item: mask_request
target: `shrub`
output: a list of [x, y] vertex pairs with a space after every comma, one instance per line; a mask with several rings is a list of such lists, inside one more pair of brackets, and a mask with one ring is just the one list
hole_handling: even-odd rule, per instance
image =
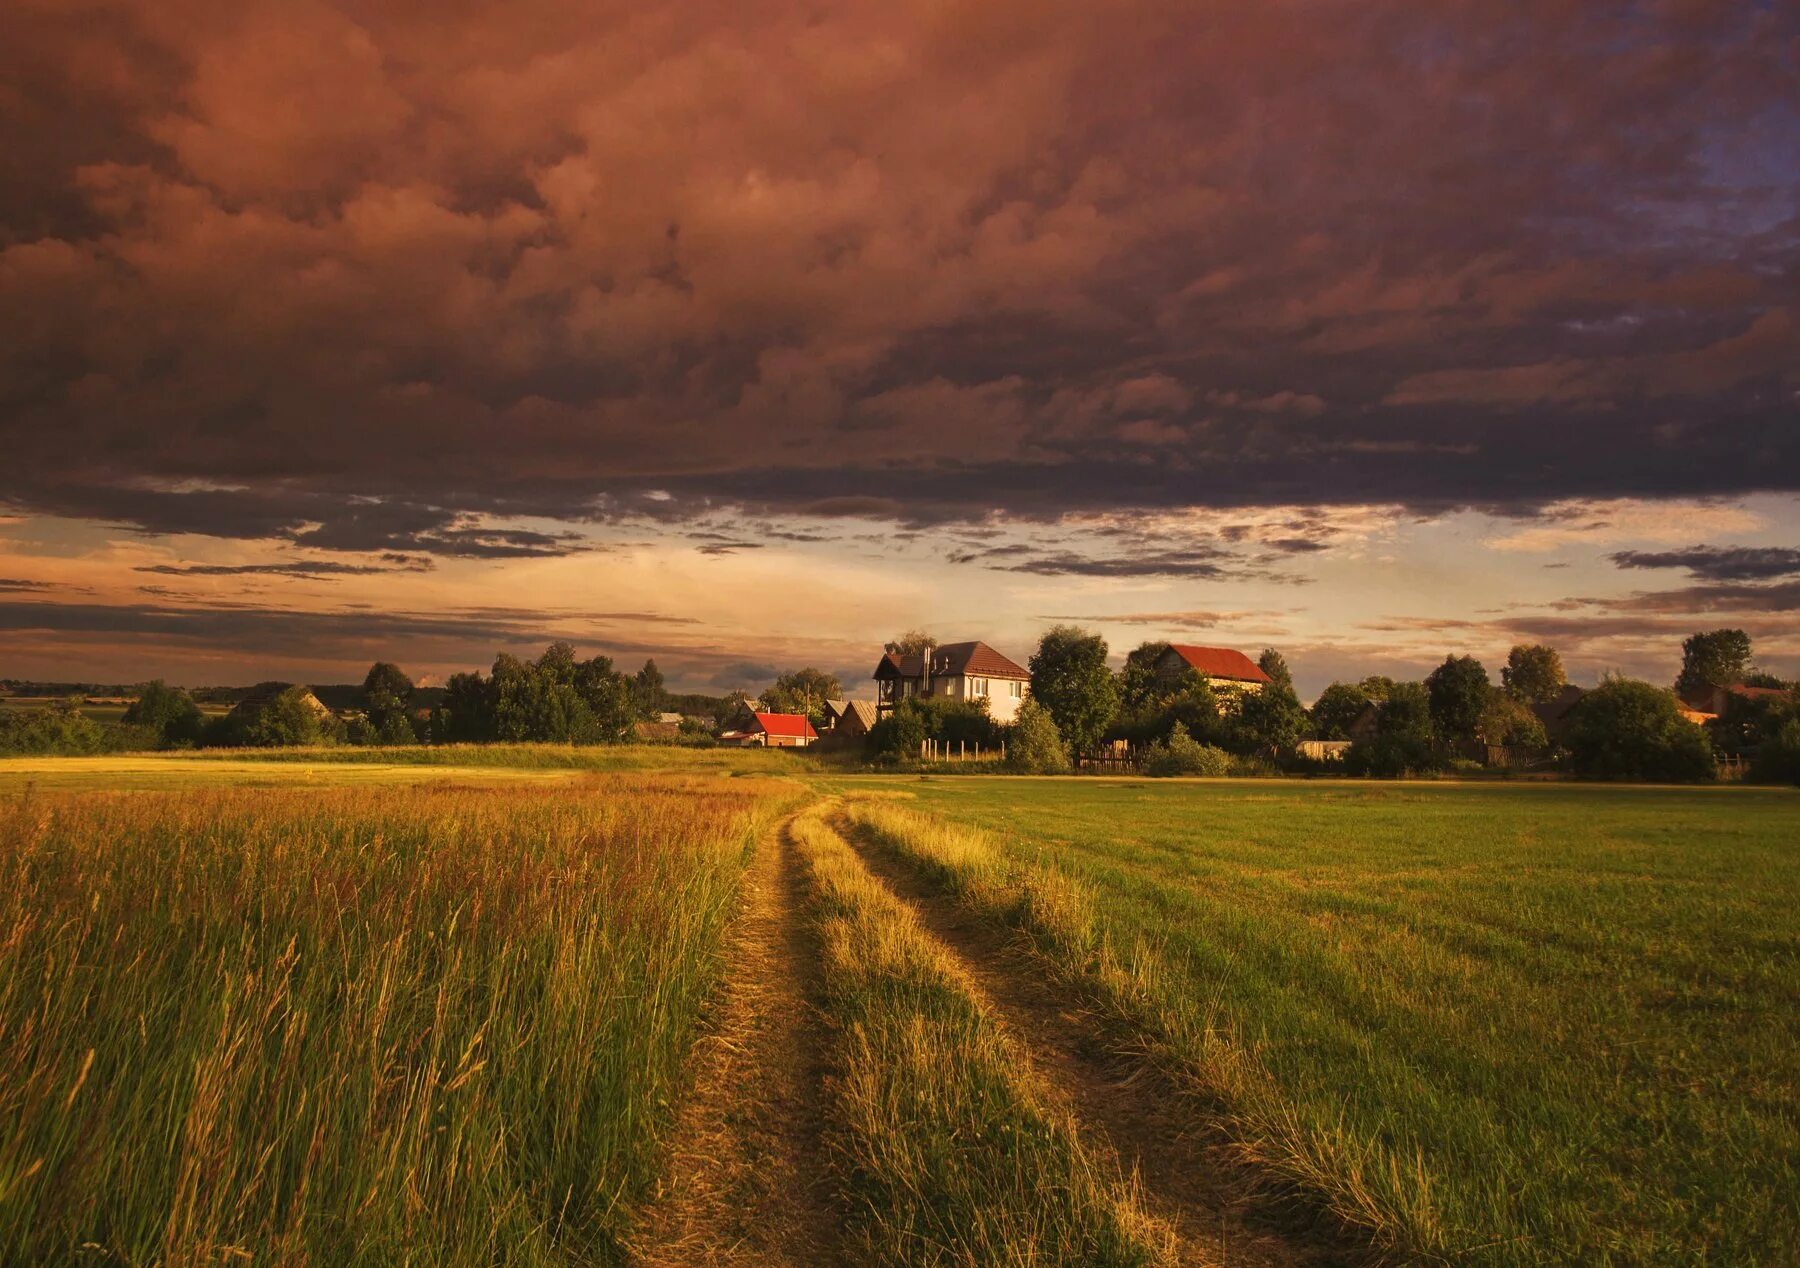
[[110, 747], [105, 729], [67, 702], [58, 702], [47, 707], [24, 710], [0, 710], [0, 753], [23, 755], [80, 755], [101, 752]]
[[198, 707], [186, 691], [168, 686], [159, 679], [143, 685], [138, 696], [124, 714], [123, 720], [126, 724], [143, 727], [155, 735], [161, 745], [168, 747], [193, 744], [199, 740], [204, 729], [204, 719]]
[[1765, 782], [1784, 782], [1800, 785], [1800, 717], [1786, 722], [1775, 735], [1765, 741], [1758, 752], [1751, 768], [1752, 778]]
[[1430, 740], [1409, 732], [1378, 734], [1373, 739], [1356, 741], [1345, 753], [1344, 770], [1349, 775], [1385, 778], [1398, 778], [1413, 774], [1433, 772], [1441, 768], [1442, 762]]
[[1049, 712], [1029, 696], [1024, 702], [1010, 732], [1005, 765], [1010, 772], [1022, 774], [1054, 774], [1067, 773], [1070, 767], [1070, 755]]
[[1687, 782], [1716, 778], [1717, 763], [1704, 730], [1682, 717], [1674, 694], [1645, 682], [1612, 678], [1585, 695], [1570, 711], [1564, 740], [1574, 772], [1590, 778]]
[[901, 762], [917, 758], [930, 730], [925, 711], [916, 699], [909, 698], [902, 701], [871, 728], [866, 741], [867, 751], [873, 760], [890, 762]]
[[1225, 776], [1233, 769], [1233, 756], [1225, 750], [1198, 742], [1191, 737], [1185, 726], [1177, 721], [1166, 741], [1150, 746], [1144, 765], [1145, 774], [1158, 777], [1185, 776]]

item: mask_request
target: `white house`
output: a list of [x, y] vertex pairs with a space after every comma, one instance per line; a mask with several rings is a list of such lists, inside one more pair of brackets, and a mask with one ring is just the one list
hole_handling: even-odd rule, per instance
[[1000, 723], [1012, 723], [1029, 689], [1029, 672], [981, 641], [937, 645], [928, 654], [886, 652], [873, 673], [877, 689], [876, 709], [878, 717], [892, 710], [902, 699], [915, 696], [974, 700], [987, 699], [990, 716]]

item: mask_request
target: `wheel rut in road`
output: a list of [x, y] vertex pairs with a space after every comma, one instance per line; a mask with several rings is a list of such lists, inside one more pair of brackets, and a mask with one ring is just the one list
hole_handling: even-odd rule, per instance
[[840, 1263], [836, 1239], [839, 1217], [823, 1144], [825, 1120], [822, 1098], [826, 1032], [813, 1003], [819, 994], [819, 955], [803, 916], [800, 862], [790, 835], [791, 817], [759, 842], [743, 883], [742, 904], [727, 938], [716, 1013], [694, 1052], [694, 1080], [673, 1130], [667, 1175], [633, 1240], [632, 1263], [652, 1268], [707, 1264], [799, 1268]]
[[840, 817], [833, 824], [875, 876], [914, 911], [923, 927], [949, 951], [971, 987], [1030, 1058], [1045, 1086], [1070, 1112], [1088, 1143], [1113, 1159], [1125, 1175], [1137, 1177], [1146, 1209], [1175, 1228], [1182, 1264], [1317, 1267], [1368, 1261], [1334, 1236], [1322, 1238], [1317, 1229], [1295, 1229], [1290, 1212], [1269, 1209], [1224, 1148], [1187, 1114], [1180, 1093], [1146, 1062], [1126, 1061], [1107, 1049], [1097, 1020], [1083, 1011], [1079, 999], [1055, 982], [1016, 945], [1015, 936], [981, 919]]

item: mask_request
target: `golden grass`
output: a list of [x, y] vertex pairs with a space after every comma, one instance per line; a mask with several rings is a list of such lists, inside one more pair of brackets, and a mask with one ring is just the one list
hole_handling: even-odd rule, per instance
[[123, 1262], [551, 1264], [609, 1262], [658, 1163], [657, 1151], [750, 842], [794, 788], [768, 781], [633, 777], [554, 787], [330, 789], [12, 796], [0, 800], [0, 1197], [0, 1262], [63, 1262], [83, 1254]]
[[794, 831], [810, 874], [812, 907], [823, 949], [825, 1006], [837, 1032], [835, 1079], [832, 1084], [833, 1143], [852, 1213], [850, 1234], [860, 1261], [888, 1264], [1137, 1265], [1161, 1262], [1170, 1252], [1170, 1233], [1143, 1213], [1132, 1194], [1083, 1147], [1067, 1115], [1049, 1105], [1016, 1051], [909, 909], [872, 877], [841, 838], [815, 813], [797, 820]]

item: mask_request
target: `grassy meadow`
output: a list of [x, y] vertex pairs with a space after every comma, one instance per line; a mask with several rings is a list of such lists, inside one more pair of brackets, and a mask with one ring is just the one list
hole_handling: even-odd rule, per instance
[[1008, 1043], [907, 908], [876, 880], [828, 823], [816, 813], [801, 817], [794, 829], [807, 869], [824, 964], [824, 1009], [836, 1028], [837, 1071], [833, 1084], [834, 1146], [842, 1164], [855, 1262], [889, 1264], [1086, 1264], [1099, 1268], [1162, 1263], [1167, 1237], [1135, 1205], [1131, 1194], [1083, 1149], [1072, 1126], [1045, 1102]]
[[0, 797], [0, 1193], [0, 1262], [212, 1263], [216, 1262], [540, 1264], [611, 1261], [637, 1198], [656, 1180], [658, 1136], [670, 1115], [750, 842], [796, 790], [770, 780], [633, 775], [483, 788], [438, 785], [228, 789], [169, 793], [8, 793]]
[[730, 960], [728, 936], [751, 849], [791, 813], [796, 965], [818, 966], [817, 1013], [783, 1020], [819, 1037], [830, 1071], [809, 1087], [836, 1190], [829, 1196], [850, 1262], [1049, 1265], [1193, 1262], [1167, 1188], [1151, 1193], [1118, 1172], [1102, 1126], [1037, 1078], [1052, 1065], [970, 985], [979, 947], [941, 942], [893, 880], [906, 875], [965, 920], [1016, 932], [1034, 979], [1116, 1059], [1159, 1066], [1168, 1119], [1214, 1142], [1278, 1222], [1299, 1212], [1313, 1246], [1428, 1264], [1780, 1264], [1800, 1240], [1800, 793], [1779, 789], [1249, 780], [845, 776], [792, 752], [501, 746], [6, 759], [0, 776], [0, 1262], [606, 1264], [629, 1262], [670, 1169], [666, 1134], [693, 1080], [695, 1047]]
[[1153, 1051], [1258, 1166], [1400, 1255], [1464, 1263], [1781, 1263], [1800, 1240], [1800, 920], [1800, 795], [1769, 790], [917, 779], [869, 782], [889, 797], [855, 805], [859, 828], [991, 918], [1026, 930], [1047, 967], [1111, 1020], [1118, 1043]]

